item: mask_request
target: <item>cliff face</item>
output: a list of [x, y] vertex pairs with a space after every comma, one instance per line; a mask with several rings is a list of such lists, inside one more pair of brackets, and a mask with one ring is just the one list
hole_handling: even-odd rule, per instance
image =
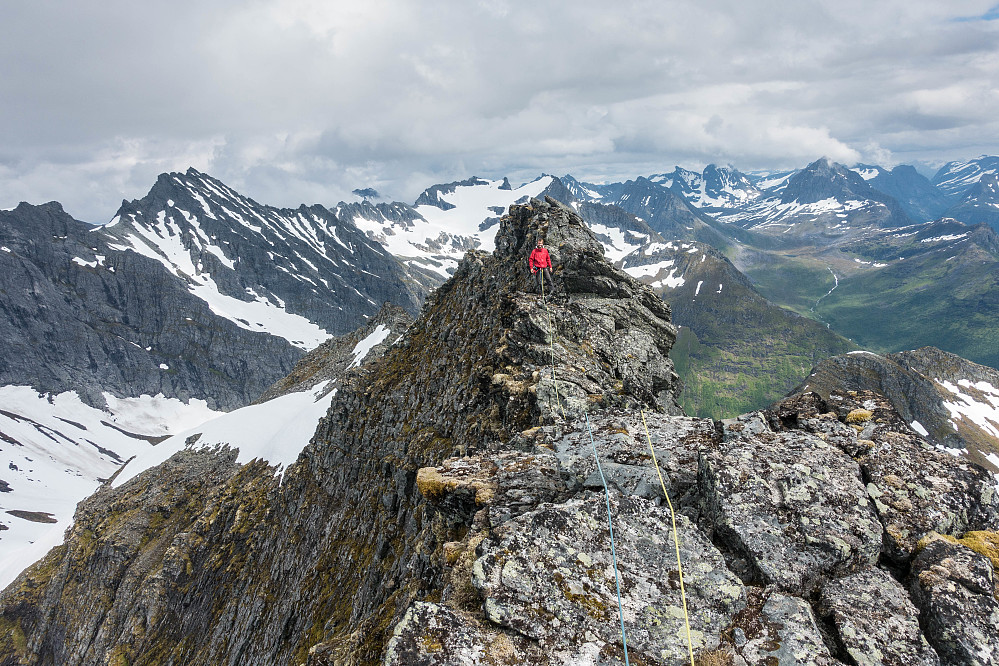
[[[185, 451], [117, 488], [105, 488], [81, 505], [68, 539], [0, 595], [0, 664], [367, 664], [437, 666], [484, 664], [622, 664], [624, 627], [630, 664], [688, 664], [687, 615], [691, 649], [708, 663], [913, 664], [992, 663], [998, 654], [999, 497], [992, 474], [929, 445], [882, 395], [868, 391], [799, 392], [770, 408], [723, 422], [682, 416], [674, 400], [679, 387], [667, 355], [675, 336], [668, 307], [646, 288], [602, 259], [600, 245], [571, 210], [553, 201], [532, 201], [502, 217], [494, 254], [471, 252], [397, 343], [343, 379], [309, 446], [279, 479], [262, 463], [238, 466], [229, 451]], [[546, 305], [533, 289], [525, 258], [540, 233], [554, 255], [556, 292]], [[674, 523], [654, 460], [677, 513]], [[611, 552], [608, 506], [616, 543]], [[683, 600], [676, 551], [683, 566]], [[601, 476], [612, 489], [605, 502]]]
[[[30, 385], [42, 392], [78, 391], [87, 404], [105, 406], [104, 391], [123, 397], [159, 393], [184, 400], [203, 397], [213, 408], [230, 409], [248, 403], [269, 385], [289, 371], [302, 352], [283, 338], [247, 330], [216, 314], [155, 260], [111, 247], [104, 234], [66, 214], [58, 203], [39, 206], [21, 205], [13, 211], [0, 211], [0, 337], [4, 342], [4, 352], [0, 357], [0, 384]], [[240, 356], [232, 355], [232, 349], [244, 350]]]

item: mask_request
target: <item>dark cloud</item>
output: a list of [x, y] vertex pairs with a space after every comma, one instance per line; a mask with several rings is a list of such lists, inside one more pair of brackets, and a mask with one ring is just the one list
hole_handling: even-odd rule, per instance
[[682, 164], [731, 163], [746, 169], [789, 168], [825, 155], [844, 161], [937, 161], [999, 151], [995, 4], [988, 2], [948, 3], [844, 0], [813, 2], [709, 0], [702, 2], [536, 2], [441, 0], [431, 2], [295, 0], [67, 3], [39, 0], [2, 4], [0, 18], [6, 32], [0, 47], [0, 206], [60, 198], [71, 213], [94, 222], [109, 219], [121, 198], [142, 196], [160, 171], [197, 167], [221, 178], [262, 202], [283, 205], [350, 198], [353, 189], [372, 187], [388, 197], [410, 200], [431, 183], [473, 175], [529, 180], [541, 172], [572, 172], [591, 179], [629, 177]]

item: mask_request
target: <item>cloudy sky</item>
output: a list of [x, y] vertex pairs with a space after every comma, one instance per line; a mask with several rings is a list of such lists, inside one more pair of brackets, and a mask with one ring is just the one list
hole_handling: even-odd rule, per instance
[[467, 0], [169, 0], [70, 2], [50, 0], [1, 0], [0, 13], [0, 207], [59, 200], [77, 218], [99, 223], [111, 219], [121, 200], [142, 197], [160, 172], [196, 167], [268, 205], [333, 204], [359, 187], [374, 187], [387, 197], [410, 202], [428, 185], [474, 175], [529, 180], [542, 172], [572, 175], [599, 182], [712, 163], [731, 164], [745, 171], [801, 167], [823, 155], [845, 163], [918, 163], [924, 167], [999, 152], [999, 11], [996, 0], [807, 0], [657, 0], [652, 2]]

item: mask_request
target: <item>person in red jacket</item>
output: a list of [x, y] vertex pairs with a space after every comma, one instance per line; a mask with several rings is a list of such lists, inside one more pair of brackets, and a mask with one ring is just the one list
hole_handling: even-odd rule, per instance
[[551, 271], [552, 267], [550, 255], [545, 247], [542, 239], [538, 238], [535, 249], [531, 253], [529, 259], [529, 264], [531, 271], [535, 276], [538, 286], [539, 292], [545, 294], [554, 292], [554, 284]]

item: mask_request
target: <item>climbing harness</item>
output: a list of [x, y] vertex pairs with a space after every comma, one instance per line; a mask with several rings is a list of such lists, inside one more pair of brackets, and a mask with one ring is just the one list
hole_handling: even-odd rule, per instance
[[652, 443], [644, 413], [644, 410], [640, 410], [646, 436], [659, 479], [671, 513], [675, 550], [679, 575], [679, 579], [689, 653], [691, 666], [694, 666], [694, 661], [690, 631], [689, 618], [680, 556], [679, 543], [675, 511], [668, 493], [666, 489], [661, 470], [658, 463]]
[[[588, 412], [584, 409], [584, 416], [597, 467], [605, 492], [605, 498], [610, 536], [612, 558], [615, 575], [622, 639], [626, 666], [630, 666], [623, 612], [623, 606], [620, 587], [620, 576], [617, 564], [609, 490], [599, 458], [588, 417]], [[694, 661], [688, 611], [681, 562], [675, 511], [665, 485], [652, 443], [644, 413], [644, 409], [640, 411], [646, 436], [659, 479], [671, 513], [673, 530], [673, 536], [678, 569], [682, 602], [683, 607], [690, 663], [694, 666]], [[549, 324], [549, 338], [551, 353], [552, 375], [556, 399], [564, 420], [566, 419], [565, 409], [559, 395], [556, 376], [554, 345], [555, 332], [550, 308], [545, 297], [544, 273], [540, 279], [542, 295]]]

